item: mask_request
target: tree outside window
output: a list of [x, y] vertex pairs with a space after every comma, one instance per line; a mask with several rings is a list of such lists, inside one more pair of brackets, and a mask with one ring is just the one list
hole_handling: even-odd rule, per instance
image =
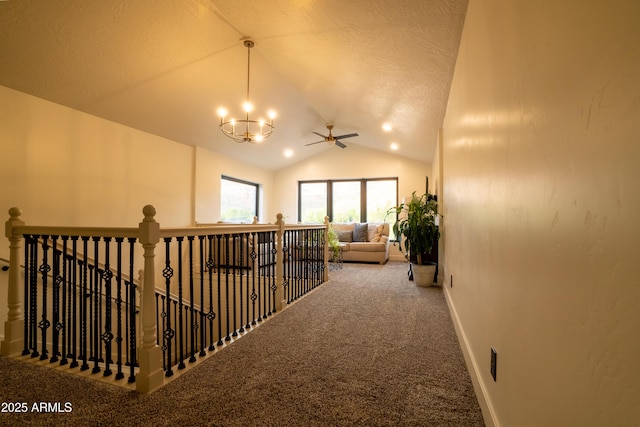
[[255, 216], [258, 216], [259, 196], [259, 184], [225, 176], [221, 177], [221, 209], [220, 216], [221, 220], [226, 222], [247, 223], [252, 223]]

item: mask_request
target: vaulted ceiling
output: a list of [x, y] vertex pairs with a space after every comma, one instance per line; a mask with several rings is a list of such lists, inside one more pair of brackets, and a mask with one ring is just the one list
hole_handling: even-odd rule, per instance
[[[311, 132], [327, 133], [326, 123], [335, 124], [334, 135], [356, 132], [360, 135], [343, 141], [347, 146], [355, 144], [392, 153], [390, 143], [398, 143], [396, 154], [430, 162], [444, 115], [468, 0], [118, 0], [100, 1], [70, 0], [0, 0], [0, 84], [38, 97], [188, 145], [198, 146], [274, 170], [326, 150], [334, 150], [339, 156], [341, 148], [323, 143], [305, 146], [320, 139]], [[271, 108], [278, 112], [273, 135], [261, 144], [236, 143], [221, 134], [216, 109], [221, 106], [240, 113], [246, 90], [247, 49], [242, 44], [246, 37], [256, 42], [251, 52], [251, 96], [257, 115]], [[381, 129], [384, 121], [394, 124], [391, 133]], [[287, 148], [295, 153], [290, 159], [282, 154]]]

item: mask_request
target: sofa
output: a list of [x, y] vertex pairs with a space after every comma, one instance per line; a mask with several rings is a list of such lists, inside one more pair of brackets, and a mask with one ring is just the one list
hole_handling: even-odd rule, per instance
[[389, 257], [389, 223], [335, 223], [331, 224], [331, 228], [336, 232], [341, 250], [342, 254], [342, 261], [363, 262], [376, 262], [382, 264], [386, 263]]

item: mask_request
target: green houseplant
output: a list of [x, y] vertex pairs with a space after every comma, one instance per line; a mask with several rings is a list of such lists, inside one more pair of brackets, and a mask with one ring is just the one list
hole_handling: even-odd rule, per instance
[[438, 214], [438, 209], [436, 197], [428, 193], [418, 196], [414, 190], [410, 200], [390, 209], [389, 213], [395, 213], [398, 219], [392, 228], [397, 239], [400, 250], [412, 262], [411, 271], [415, 276], [415, 283], [422, 286], [428, 286], [432, 284], [435, 273], [435, 263], [426, 263], [426, 256], [431, 253], [440, 236], [439, 230], [436, 221]]
[[339, 262], [340, 258], [340, 245], [337, 233], [336, 232], [331, 225], [329, 225], [328, 232], [328, 241], [330, 262]]

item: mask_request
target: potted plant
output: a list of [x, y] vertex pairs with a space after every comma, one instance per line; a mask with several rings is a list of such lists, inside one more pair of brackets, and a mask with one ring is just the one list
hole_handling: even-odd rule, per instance
[[394, 244], [398, 243], [400, 249], [411, 262], [409, 277], [414, 279], [418, 286], [431, 286], [434, 280], [436, 263], [425, 262], [427, 255], [431, 253], [439, 238], [440, 234], [436, 221], [438, 207], [436, 197], [428, 193], [418, 196], [414, 190], [409, 202], [393, 207], [388, 211], [395, 213], [398, 219], [392, 227], [397, 240]]
[[329, 260], [329, 262], [336, 263], [340, 262], [340, 243], [336, 232], [331, 225], [329, 225], [328, 232]]

